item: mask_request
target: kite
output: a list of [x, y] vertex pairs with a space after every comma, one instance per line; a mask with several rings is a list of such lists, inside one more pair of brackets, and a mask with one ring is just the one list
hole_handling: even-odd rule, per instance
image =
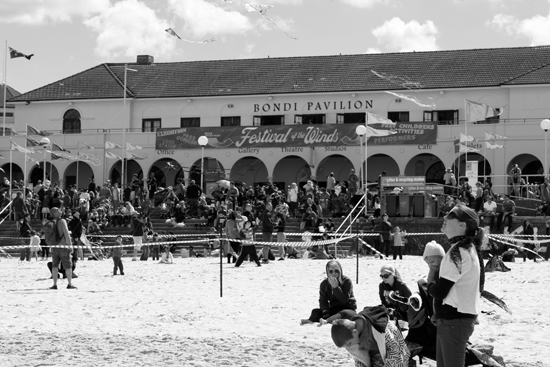
[[249, 13], [250, 12], [257, 12], [261, 14], [265, 19], [272, 23], [276, 26], [283, 31], [283, 32], [287, 37], [292, 39], [297, 40], [298, 38], [292, 36], [288, 33], [286, 31], [282, 26], [269, 17], [268, 17], [266, 13], [269, 8], [273, 8], [274, 7], [270, 5], [266, 5], [254, 4], [246, 3], [245, 6], [245, 12]]
[[169, 29], [164, 30], [171, 35], [183, 41], [191, 43], [200, 44], [210, 43], [216, 41], [218, 37], [214, 37], [201, 41], [194, 41], [181, 38], [172, 28], [167, 28]]
[[410, 90], [418, 90], [424, 87], [419, 82], [415, 82], [411, 81], [408, 77], [404, 76], [405, 77], [397, 76], [381, 72], [377, 72], [373, 70], [370, 71], [380, 78], [388, 81], [393, 84], [403, 87]]
[[166, 162], [167, 165], [166, 165], [165, 169], [170, 170], [177, 170], [177, 168], [170, 162]]
[[433, 108], [432, 109], [436, 107], [435, 103], [429, 104], [424, 104], [419, 101], [416, 97], [388, 91], [384, 91], [387, 93], [396, 96], [396, 97], [410, 101], [416, 104], [421, 107], [429, 108]]

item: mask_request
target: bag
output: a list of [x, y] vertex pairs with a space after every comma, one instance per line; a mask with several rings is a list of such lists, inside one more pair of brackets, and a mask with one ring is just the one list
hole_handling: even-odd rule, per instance
[[60, 242], [62, 238], [63, 237], [59, 235], [58, 225], [57, 227], [57, 221], [48, 221], [45, 225], [44, 230], [45, 236], [45, 240], [46, 244], [52, 246], [52, 245], [56, 245]]

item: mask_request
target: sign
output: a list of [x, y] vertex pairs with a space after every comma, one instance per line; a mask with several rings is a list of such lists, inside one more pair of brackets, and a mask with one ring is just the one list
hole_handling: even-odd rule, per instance
[[426, 121], [424, 122], [396, 122], [395, 127], [391, 130], [397, 133], [387, 136], [369, 138], [367, 144], [372, 145], [434, 145], [437, 141], [437, 129], [438, 127], [437, 122]]
[[423, 176], [386, 176], [381, 178], [381, 184], [383, 189], [389, 187], [391, 188], [400, 187], [404, 190], [400, 192], [406, 194], [421, 193], [426, 190], [425, 177]]
[[[361, 142], [355, 131], [358, 124], [327, 124], [325, 125], [288, 125], [266, 126], [220, 127], [178, 128], [166, 128], [157, 130], [155, 149], [165, 151], [185, 149], [196, 149], [201, 148], [198, 143], [198, 138], [205, 135], [208, 139], [207, 148], [234, 148], [289, 147], [295, 147], [336, 146], [340, 147], [351, 146], [358, 146]], [[344, 151], [345, 149], [340, 148], [339, 151]]]

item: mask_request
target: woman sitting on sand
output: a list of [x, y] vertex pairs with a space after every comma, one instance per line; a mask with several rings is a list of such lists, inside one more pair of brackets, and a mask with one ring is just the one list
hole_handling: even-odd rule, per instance
[[382, 281], [379, 285], [379, 296], [382, 303], [388, 310], [394, 310], [393, 313], [398, 319], [407, 321], [408, 300], [412, 293], [406, 284], [403, 282], [399, 272], [394, 266], [387, 264], [381, 267], [380, 274]]
[[164, 247], [164, 251], [161, 257], [161, 259], [159, 263], [168, 264], [173, 264], [173, 256], [171, 252], [170, 251], [170, 247], [169, 245], [165, 245]]
[[342, 268], [339, 262], [335, 260], [331, 260], [326, 265], [326, 270], [327, 278], [321, 282], [320, 286], [319, 307], [312, 310], [309, 319], [301, 319], [301, 325], [319, 322], [319, 326], [340, 318], [351, 318], [356, 312], [357, 306], [353, 291], [353, 283], [349, 277], [343, 275]]

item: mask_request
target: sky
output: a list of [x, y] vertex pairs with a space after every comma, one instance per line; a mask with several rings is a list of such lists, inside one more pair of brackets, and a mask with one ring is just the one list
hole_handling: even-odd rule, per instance
[[[352, 54], [469, 49], [550, 45], [550, 0], [257, 0], [104, 0], [0, 0], [0, 33], [2, 62], [1, 79], [22, 94], [78, 73], [103, 63], [134, 63], [137, 55], [153, 55], [155, 62], [162, 62]], [[35, 54], [30, 60], [23, 58], [5, 58], [5, 45], [27, 55]], [[166, 32], [171, 27], [181, 40]]]

